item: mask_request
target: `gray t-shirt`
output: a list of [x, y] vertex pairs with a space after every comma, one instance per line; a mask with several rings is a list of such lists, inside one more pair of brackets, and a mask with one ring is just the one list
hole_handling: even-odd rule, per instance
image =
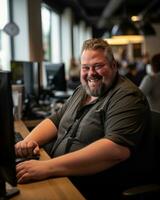
[[152, 111], [153, 110], [159, 112], [160, 112], [160, 91], [159, 87], [160, 83], [160, 72], [156, 73], [158, 74], [152, 75], [146, 75], [142, 81], [139, 87], [146, 96], [150, 105]]
[[58, 129], [58, 136], [57, 140], [54, 145], [51, 154], [53, 156], [57, 156], [80, 149], [97, 140], [102, 138], [106, 138], [118, 144], [129, 147], [132, 153], [134, 152], [140, 143], [145, 132], [145, 128], [147, 127], [148, 119], [150, 110], [148, 104], [145, 97], [139, 89], [126, 78], [121, 76], [117, 76], [117, 78], [113, 85], [108, 92], [93, 102], [87, 105], [82, 106], [81, 102], [87, 95], [85, 91], [82, 86], [78, 87], [73, 94], [59, 111], [53, 114], [50, 118], [54, 123]]

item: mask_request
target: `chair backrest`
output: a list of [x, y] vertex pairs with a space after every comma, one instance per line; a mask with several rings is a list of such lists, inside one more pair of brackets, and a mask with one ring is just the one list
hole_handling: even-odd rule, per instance
[[[123, 195], [123, 199], [147, 200], [153, 199], [155, 200], [160, 198], [160, 187], [160, 114], [159, 112], [151, 111], [151, 124], [150, 129], [145, 148], [143, 152], [143, 154], [141, 154], [141, 159], [142, 159], [140, 163], [143, 165], [144, 169], [144, 174], [142, 173], [138, 174], [138, 178], [139, 178], [139, 175], [142, 175], [142, 180], [141, 178], [134, 182], [130, 187], [126, 187], [122, 193]], [[148, 167], [147, 164], [147, 159], [148, 161]]]
[[143, 143], [140, 148], [136, 154], [136, 155], [130, 162], [128, 167], [126, 167], [126, 173], [127, 185], [131, 186], [153, 182], [158, 182], [156, 181], [157, 179], [160, 183], [160, 164], [159, 166], [160, 160], [160, 113], [152, 111], [151, 112], [151, 116], [149, 124], [150, 125], [148, 131], [144, 134]]
[[157, 169], [158, 170], [160, 171], [160, 113], [158, 112], [152, 111], [151, 114], [151, 129], [150, 133], [153, 135], [154, 139], [154, 145], [153, 143], [155, 156], [156, 161]]
[[140, 165], [137, 167], [140, 169], [139, 174], [144, 182], [144, 183], [146, 182], [150, 183], [151, 182], [156, 182], [157, 179], [159, 183], [160, 181], [160, 113], [153, 111], [151, 111], [151, 119], [150, 128], [147, 134], [145, 145], [142, 147], [139, 158], [138, 162], [136, 164]]

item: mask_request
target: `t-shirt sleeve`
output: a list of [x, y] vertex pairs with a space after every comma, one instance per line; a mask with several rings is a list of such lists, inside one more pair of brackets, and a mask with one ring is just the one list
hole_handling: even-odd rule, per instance
[[141, 90], [146, 96], [150, 94], [148, 93], [150, 93], [152, 89], [152, 85], [153, 81], [151, 76], [147, 75], [143, 78], [143, 79], [139, 87]]
[[106, 118], [105, 123], [105, 137], [108, 139], [112, 140], [112, 141], [121, 145], [129, 147], [132, 150], [134, 150], [141, 140], [144, 134], [148, 116], [146, 115], [149, 115], [149, 109], [148, 104], [145, 97], [139, 92], [128, 92], [130, 91], [126, 92], [127, 93], [122, 92], [118, 94], [118, 99], [116, 95], [112, 98], [110, 99], [110, 103], [108, 107], [105, 118]]

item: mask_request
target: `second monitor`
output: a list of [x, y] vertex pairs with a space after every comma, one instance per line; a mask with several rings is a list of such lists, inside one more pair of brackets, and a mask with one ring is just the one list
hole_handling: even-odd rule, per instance
[[23, 85], [24, 87], [24, 93], [25, 99], [31, 96], [36, 96], [34, 97], [38, 98], [40, 90], [40, 67], [38, 62], [24, 61], [22, 61], [12, 60], [11, 63], [12, 80], [12, 84], [17, 85]]
[[12, 81], [12, 85], [14, 104], [14, 114], [16, 119], [19, 119], [30, 116], [32, 112], [31, 111], [33, 107], [37, 106], [40, 94], [40, 64], [39, 62], [31, 61], [24, 61], [12, 60], [11, 63]]
[[44, 72], [46, 80], [46, 84], [48, 89], [51, 89], [55, 91], [62, 91], [66, 92], [67, 88], [66, 78], [65, 73], [65, 67], [64, 63], [46, 63], [48, 62], [44, 63]]

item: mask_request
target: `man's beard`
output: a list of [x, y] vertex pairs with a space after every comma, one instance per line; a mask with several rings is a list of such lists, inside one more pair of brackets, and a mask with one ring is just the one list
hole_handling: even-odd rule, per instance
[[89, 96], [99, 97], [104, 95], [108, 90], [109, 92], [109, 90], [112, 86], [117, 74], [116, 72], [108, 84], [105, 84], [105, 80], [102, 80], [101, 84], [100, 85], [100, 86], [95, 89], [93, 89], [91, 90], [87, 82], [88, 81], [81, 81], [82, 85], [86, 92]]
[[93, 89], [91, 90], [89, 86], [88, 87], [88, 83], [87, 85], [85, 81], [83, 84], [82, 82], [82, 85], [86, 92], [89, 96], [99, 97], [103, 95], [103, 94], [109, 89], [105, 87], [107, 86], [103, 83], [102, 82], [101, 86], [95, 89]]

